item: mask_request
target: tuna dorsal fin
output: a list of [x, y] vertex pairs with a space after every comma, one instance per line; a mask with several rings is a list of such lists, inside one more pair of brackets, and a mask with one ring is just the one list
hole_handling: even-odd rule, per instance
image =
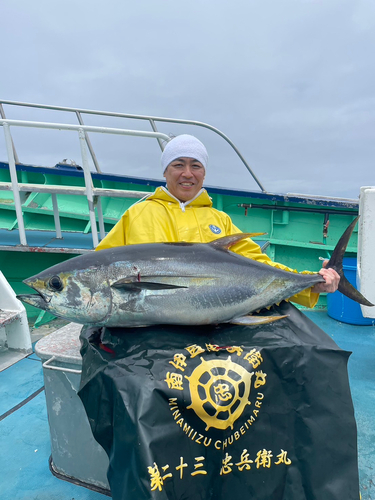
[[358, 215], [348, 227], [343, 234], [337, 244], [328, 263], [327, 262], [326, 268], [333, 268], [340, 276], [340, 280], [338, 290], [349, 298], [361, 304], [368, 306], [373, 306], [374, 304], [370, 303], [360, 292], [353, 287], [343, 274], [343, 259], [348, 243], [359, 217]]
[[209, 245], [210, 245], [218, 249], [227, 250], [232, 246], [244, 239], [247, 238], [251, 237], [251, 238], [267, 234], [268, 233], [237, 233], [235, 234], [219, 238], [209, 243]]

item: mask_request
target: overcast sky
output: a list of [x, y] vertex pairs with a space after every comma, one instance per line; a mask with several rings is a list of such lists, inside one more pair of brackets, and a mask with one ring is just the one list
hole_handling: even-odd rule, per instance
[[[190, 119], [209, 123], [229, 136], [239, 149], [268, 192], [290, 192], [357, 198], [360, 186], [375, 184], [375, 2], [371, 0], [141, 0], [130, 2], [126, 0], [32, 0], [2, 0], [0, 6], [2, 40], [0, 99], [109, 111]], [[158, 144], [147, 139], [109, 138], [92, 133], [91, 139], [103, 171], [161, 179]], [[252, 190], [258, 189], [245, 168], [227, 146], [211, 132], [195, 127], [157, 124], [161, 131], [169, 134], [192, 133], [206, 144], [210, 157], [206, 184]], [[78, 140], [73, 133], [29, 131], [13, 128], [12, 132], [21, 162], [51, 166], [66, 157], [81, 164]], [[8, 118], [76, 123], [75, 115], [36, 111], [3, 106]], [[125, 120], [84, 118], [88, 124], [151, 130], [148, 123], [135, 123]], [[3, 135], [0, 135], [0, 160], [6, 160]]]

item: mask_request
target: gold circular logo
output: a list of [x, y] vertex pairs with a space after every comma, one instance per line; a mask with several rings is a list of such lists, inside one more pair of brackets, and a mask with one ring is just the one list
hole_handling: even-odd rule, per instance
[[193, 409], [196, 414], [206, 425], [206, 430], [212, 427], [223, 430], [229, 427], [233, 428], [233, 424], [241, 415], [246, 405], [250, 404], [249, 399], [251, 384], [251, 379], [254, 373], [250, 373], [237, 363], [233, 363], [230, 356], [225, 360], [216, 359], [211, 361], [206, 361], [201, 356], [201, 364], [196, 367], [190, 376], [184, 376], [189, 382], [190, 395], [192, 403], [187, 409]]

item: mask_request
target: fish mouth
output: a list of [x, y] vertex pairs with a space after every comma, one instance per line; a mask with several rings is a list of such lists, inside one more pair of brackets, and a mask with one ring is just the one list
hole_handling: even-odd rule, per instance
[[49, 305], [49, 300], [45, 300], [43, 296], [38, 293], [34, 293], [36, 294], [21, 294], [16, 296], [17, 299], [23, 302], [38, 308], [45, 310], [47, 310]]
[[25, 294], [17, 294], [17, 299], [28, 304], [44, 310], [46, 310], [48, 307], [52, 297], [47, 296], [37, 289], [32, 280], [28, 279], [22, 281], [37, 293]]

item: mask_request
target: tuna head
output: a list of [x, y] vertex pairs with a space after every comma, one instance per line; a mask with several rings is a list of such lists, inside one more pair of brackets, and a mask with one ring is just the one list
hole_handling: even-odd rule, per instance
[[55, 315], [74, 322], [85, 324], [94, 323], [98, 325], [104, 324], [112, 309], [112, 301], [110, 289], [102, 269], [93, 267], [86, 269], [74, 269], [61, 263], [23, 281], [38, 293], [21, 295], [17, 297], [24, 302], [49, 312]]

